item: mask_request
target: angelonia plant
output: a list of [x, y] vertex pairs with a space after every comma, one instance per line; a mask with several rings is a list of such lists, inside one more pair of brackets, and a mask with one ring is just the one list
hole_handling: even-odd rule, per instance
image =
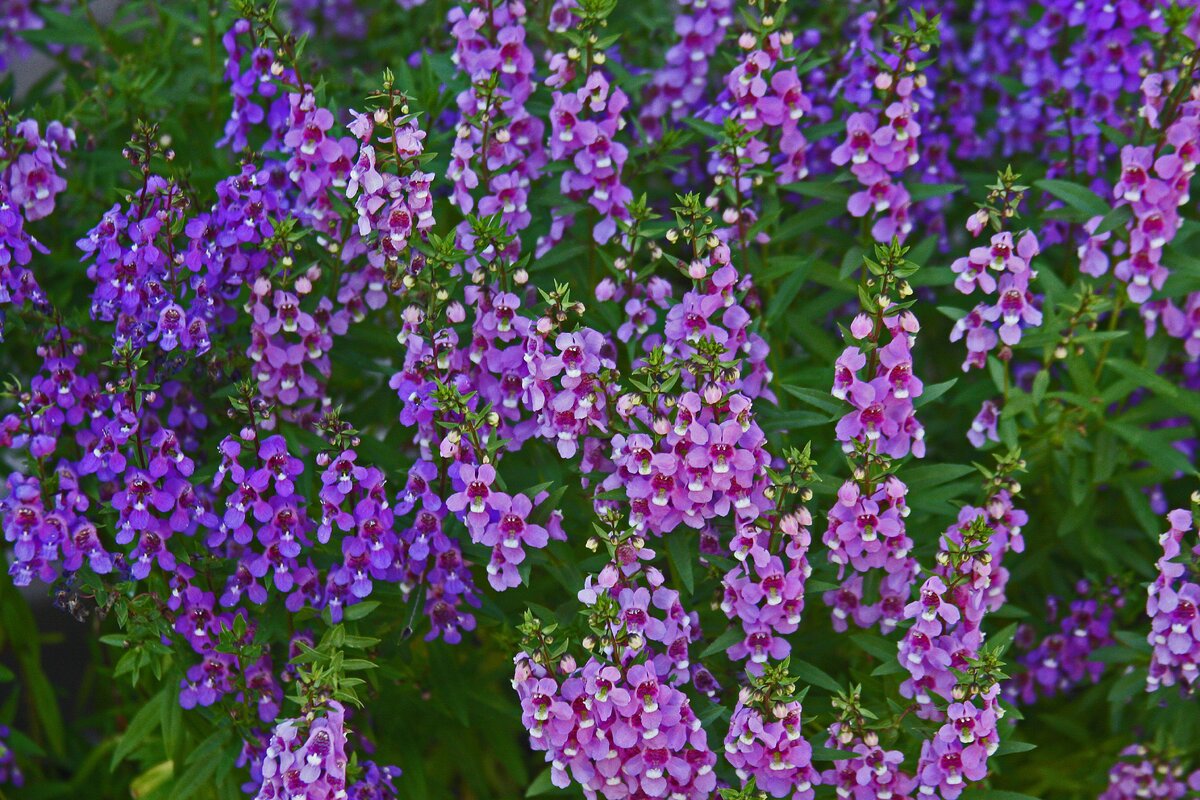
[[612, 800], [1122, 800], [1200, 797], [1200, 209], [1189, 194], [1200, 157], [1200, 12], [1192, 0], [652, 0], [198, 0], [101, 2], [0, 1], [0, 798], [339, 800], [554, 797]]

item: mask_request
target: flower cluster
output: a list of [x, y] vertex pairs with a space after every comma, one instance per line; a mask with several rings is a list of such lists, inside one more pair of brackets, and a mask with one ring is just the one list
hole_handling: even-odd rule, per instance
[[147, 175], [146, 181], [125, 208], [115, 204], [77, 245], [84, 255], [89, 279], [95, 283], [90, 314], [94, 320], [115, 323], [114, 350], [127, 346], [140, 349], [152, 344], [166, 353], [178, 349], [204, 354], [210, 345], [206, 322], [208, 284], [200, 277], [192, 284], [182, 267], [185, 255], [177, 251], [172, 231], [182, 222], [186, 200], [179, 186], [159, 176]]
[[803, 709], [801, 703], [793, 694], [795, 679], [787, 675], [788, 663], [786, 659], [779, 664], [767, 667], [762, 676], [751, 678], [750, 685], [742, 689], [731, 717], [724, 746], [726, 757], [744, 783], [752, 779], [757, 789], [774, 798], [790, 797], [794, 800], [811, 800], [814, 795], [814, 787], [822, 782], [821, 773], [812, 766], [812, 748], [801, 731]]
[[[130, 725], [114, 753], [170, 761], [206, 726], [240, 738], [250, 793], [263, 800], [397, 798], [399, 771], [348, 752], [350, 706], [427, 685], [436, 704], [449, 645], [495, 641], [513, 602], [526, 608], [512, 680], [523, 726], [553, 785], [607, 800], [779, 798], [957, 798], [985, 779], [1011, 728], [1002, 700], [1028, 705], [1090, 686], [1138, 730], [1195, 691], [1200, 641], [1193, 512], [1172, 510], [1148, 600], [1149, 689], [1153, 703], [1124, 703], [1146, 660], [1120, 625], [1125, 594], [1079, 580], [1145, 550], [1131, 532], [1181, 494], [1197, 452], [1192, 389], [1200, 384], [1200, 298], [1187, 249], [1198, 230], [1187, 197], [1200, 152], [1199, 13], [1155, 0], [995, 0], [922, 9], [833, 5], [812, 16], [767, 0], [738, 15], [731, 0], [671, 0], [614, 20], [614, 0], [463, 0], [448, 13], [408, 0], [377, 7], [351, 0], [238, 3], [238, 21], [198, 7], [134, 22], [145, 34], [115, 57], [95, 24], [51, 68], [64, 96], [61, 123], [0, 112], [0, 320], [22, 340], [0, 354], [8, 379], [0, 389], [0, 529], [12, 584], [54, 594], [57, 606], [121, 633], [117, 676], [153, 673], [191, 717], [161, 735]], [[1152, 731], [1164, 751], [1126, 750], [1104, 797], [1181, 796], [1200, 788], [1172, 759], [1191, 730]], [[222, 68], [233, 108], [215, 152], [201, 129], [180, 136], [140, 121], [124, 147], [109, 132], [135, 110], [180, 107], [179, 120], [213, 119], [212, 81]], [[1002, 674], [1006, 632], [987, 638], [1008, 597], [1035, 609], [1046, 586], [1074, 586], [1078, 597], [1051, 600], [1047, 624], [1012, 626], [1020, 662]], [[77, 745], [41, 766], [29, 761], [53, 726], [35, 724], [32, 744], [0, 725], [0, 782], [21, 782], [10, 740], [39, 784], [67, 770]], [[1032, 187], [1007, 168], [962, 227], [947, 225], [984, 158], [1039, 163]], [[359, 112], [346, 107], [347, 77], [393, 42], [398, 58]], [[964, 498], [963, 412], [974, 448], [1005, 446], [979, 500]], [[914, 347], [929, 308], [948, 316], [967, 353], [960, 377], [950, 345]], [[1037, 544], [1037, 580], [1008, 585], [1029, 517], [1058, 528]], [[39, 20], [30, 3], [0, 3], [0, 62]], [[815, 648], [800, 635], [812, 588], [830, 610], [837, 641]], [[159, 31], [196, 37], [158, 70], [141, 52]], [[1038, 469], [1040, 507], [1017, 508], [1022, 448]], [[28, 39], [56, 55], [67, 12]], [[36, 236], [55, 247], [77, 241], [81, 265], [48, 258]], [[484, 689], [496, 661], [456, 657]], [[847, 466], [819, 475], [812, 454], [841, 450]], [[518, 772], [482, 763], [480, 782], [508, 786]], [[992, 777], [1000, 794], [1021, 781], [1008, 769]], [[809, 510], [822, 482], [826, 519]], [[353, 677], [378, 663], [382, 681]], [[813, 558], [814, 523], [827, 557]], [[580, 536], [579, 507], [596, 516]], [[1118, 680], [1104, 662], [1130, 663]]]
[[910, 453], [919, 458], [925, 454], [924, 428], [917, 419], [913, 401], [924, 392], [923, 382], [914, 374], [912, 351], [920, 326], [915, 315], [905, 309], [896, 314], [871, 316], [859, 313], [849, 330], [859, 343], [846, 347], [838, 358], [834, 370], [833, 396], [854, 407], [839, 420], [836, 430], [838, 439], [847, 453], [854, 452], [856, 446], [874, 447], [875, 451], [898, 459]]
[[677, 120], [683, 118], [703, 100], [708, 77], [709, 63], [724, 39], [726, 31], [733, 22], [733, 3], [729, 0], [678, 0], [680, 10], [674, 21], [674, 33], [678, 38], [665, 54], [665, 64], [656, 71], [642, 99], [642, 109], [638, 116], [639, 121], [649, 136], [656, 139], [662, 136], [664, 119]]
[[993, 490], [985, 508], [966, 506], [959, 513], [958, 523], [949, 527], [943, 535], [935, 573], [922, 584], [918, 598], [904, 607], [904, 618], [915, 620], [900, 643], [900, 659], [910, 677], [902, 684], [901, 693], [916, 700], [921, 715], [936, 718], [940, 713], [934, 706], [934, 696], [951, 701], [958, 681], [953, 670], [964, 671], [980, 654], [985, 639], [981, 626], [984, 615], [1002, 606], [1008, 573], [1002, 562], [1006, 552], [1021, 552], [1024, 548], [1021, 527], [1027, 520], [1026, 513], [1013, 507], [1011, 489], [1015, 482], [1007, 476], [1017, 464], [1000, 464]]
[[66, 166], [62, 156], [74, 148], [76, 140], [75, 130], [56, 120], [47, 125], [43, 135], [36, 120], [28, 119], [17, 122], [9, 117], [6, 110], [0, 110], [3, 117], [0, 127], [0, 182], [7, 194], [8, 201], [19, 207], [24, 218], [31, 222], [49, 216], [55, 208], [55, 199], [66, 187], [66, 181], [57, 172]]
[[1133, 214], [1127, 227], [1128, 241], [1116, 241], [1111, 232], [1095, 234], [1101, 220], [1097, 217], [1089, 222], [1092, 235], [1080, 248], [1080, 270], [1097, 277], [1105, 274], [1114, 260], [1113, 273], [1125, 284], [1129, 299], [1136, 304], [1145, 303], [1155, 290], [1162, 289], [1169, 272], [1163, 262], [1163, 248], [1174, 239], [1182, 223], [1178, 208], [1188, 202], [1191, 179], [1200, 158], [1200, 101], [1190, 95], [1179, 107], [1173, 120], [1160, 122], [1165, 125], [1155, 146], [1124, 145], [1120, 154], [1121, 175], [1111, 191], [1119, 206], [1128, 206]]
[[[347, 198], [353, 201], [357, 216], [357, 235], [371, 243], [360, 245], [367, 248], [367, 261], [378, 271], [407, 265], [410, 243], [430, 229], [434, 223], [431, 185], [434, 175], [416, 168], [424, 149], [425, 132], [418, 126], [416, 117], [408, 113], [406, 104], [401, 100], [398, 108], [381, 108], [374, 114], [357, 114], [349, 129], [360, 142], [357, 158], [350, 171], [346, 191]], [[347, 261], [357, 250], [352, 244], [342, 258]], [[393, 171], [386, 168], [388, 159], [393, 161]], [[367, 298], [372, 307], [382, 304]]]
[[301, 719], [287, 719], [275, 726], [262, 763], [262, 783], [254, 800], [274, 800], [291, 797], [346, 797], [347, 737], [344, 725], [345, 711], [338, 701], [330, 701], [321, 717], [312, 712]]
[[[45, 294], [28, 266], [35, 252], [45, 252], [45, 248], [26, 230], [26, 224], [48, 216], [54, 210], [56, 196], [66, 188], [66, 182], [57, 172], [65, 167], [64, 157], [75, 145], [75, 130], [57, 121], [51, 122], [43, 135], [35, 119], [17, 120], [0, 104], [0, 342], [3, 342], [6, 305], [20, 310], [26, 305], [43, 312], [47, 305]], [[4, 43], [0, 41], [0, 68], [2, 70]]]
[[[547, 162], [543, 146], [545, 124], [527, 111], [526, 104], [535, 89], [533, 78], [534, 57], [526, 42], [525, 7], [520, 0], [508, 0], [500, 3], [478, 3], [469, 7], [455, 7], [447, 17], [456, 43], [454, 62], [472, 84], [456, 97], [460, 115], [448, 178], [454, 182], [452, 200], [464, 215], [477, 207], [472, 191], [481, 186], [484, 194], [477, 203], [481, 215], [499, 214], [510, 234], [527, 228], [531, 219], [528, 203], [529, 187]], [[469, 235], [469, 226], [465, 222], [459, 231], [460, 238]]]
[[591, 660], [560, 679], [519, 655], [513, 683], [522, 705], [522, 720], [530, 732], [530, 745], [536, 750], [545, 750], [552, 769], [552, 781], [559, 787], [569, 786], [572, 780], [581, 785], [587, 798], [647, 798], [673, 796], [691, 800], [709, 797], [716, 785], [715, 754], [707, 748], [706, 736], [682, 691], [659, 680], [652, 669], [640, 664], [623, 669]]
[[[1086, 581], [1080, 581], [1076, 588], [1080, 598], [1071, 601], [1066, 613], [1057, 620], [1059, 601], [1054, 596], [1048, 598], [1050, 622], [1058, 622], [1059, 631], [1048, 635], [1039, 641], [1020, 658], [1023, 669], [1002, 691], [1008, 699], [1030, 704], [1040, 697], [1052, 697], [1060, 693], [1066, 693], [1088, 682], [1097, 683], [1104, 672], [1104, 664], [1089, 659], [1097, 648], [1115, 644], [1112, 628], [1116, 611], [1124, 603], [1120, 590], [1115, 587], [1097, 597], [1088, 597], [1092, 586]], [[1018, 639], [1022, 638], [1024, 631], [1018, 631]]]
[[987, 774], [987, 762], [999, 746], [998, 720], [1005, 714], [999, 703], [1001, 666], [996, 650], [984, 647], [983, 616], [1001, 606], [1008, 572], [1002, 564], [1005, 552], [1024, 550], [1020, 529], [1027, 516], [1012, 506], [1012, 494], [1020, 489], [1012, 474], [1024, 466], [1017, 456], [999, 460], [995, 473], [988, 471], [988, 498], [985, 508], [966, 506], [959, 512], [959, 521], [943, 534], [933, 574], [922, 585], [917, 599], [905, 606], [904, 617], [913, 620], [899, 646], [899, 660], [910, 676], [901, 684], [901, 693], [915, 701], [917, 716], [942, 723], [934, 735], [923, 742], [915, 774], [920, 794], [956, 799], [967, 783], [981, 781]]
[[8, 784], [20, 788], [24, 782], [24, 777], [17, 764], [13, 752], [4, 740], [11, 734], [8, 726], [0, 724], [0, 785]]
[[343, 315], [333, 313], [333, 305], [328, 297], [321, 297], [312, 312], [306, 311], [301, 301], [314, 290], [313, 283], [321, 277], [320, 269], [314, 267], [295, 277], [290, 286], [275, 286], [268, 277], [259, 277], [252, 283], [246, 309], [251, 318], [251, 343], [247, 351], [252, 363], [252, 373], [262, 397], [269, 402], [285, 407], [295, 407], [319, 401], [322, 380], [330, 374], [331, 365], [328, 353], [333, 344], [333, 333], [345, 333], [346, 321]]
[[727, 650], [729, 657], [736, 660], [748, 658], [747, 672], [758, 674], [768, 661], [785, 658], [792, 651], [787, 635], [797, 630], [805, 604], [806, 582], [812, 571], [807, 555], [811, 542], [811, 514], [801, 506], [795, 512], [779, 517], [773, 523], [782, 537], [778, 553], [772, 551], [769, 532], [760, 527], [747, 525], [734, 538], [732, 545], [738, 564], [726, 574], [723, 580], [724, 591], [721, 608], [729, 618], [740, 622], [744, 637]]
[[973, 698], [951, 703], [947, 709], [945, 722], [931, 740], [927, 740], [923, 745], [917, 770], [918, 791], [921, 796], [932, 796], [953, 800], [960, 795], [967, 782], [977, 782], [987, 777], [987, 761], [1000, 744], [996, 725], [1003, 713], [996, 699], [1001, 686], [993, 684], [989, 690], [976, 694]]
[[1131, 745], [1120, 752], [1121, 757], [1108, 772], [1108, 786], [1098, 800], [1136, 800], [1140, 798], [1162, 798], [1166, 800], [1175, 800], [1186, 797], [1195, 792], [1200, 792], [1200, 769], [1185, 776], [1185, 771], [1178, 763], [1153, 755], [1142, 745]]
[[[917, 562], [910, 554], [914, 543], [905, 530], [905, 518], [909, 513], [906, 497], [908, 489], [898, 477], [891, 475], [876, 483], [866, 480], [845, 482], [837, 493], [838, 500], [829, 511], [827, 531], [822, 539], [828, 548], [828, 560], [838, 567], [839, 588], [825, 593], [823, 600], [832, 610], [833, 627], [837, 631], [846, 631], [848, 620], [861, 628], [878, 624], [883, 633], [890, 633], [905, 616], [905, 610], [917, 572]], [[875, 569], [882, 574], [878, 588], [879, 600], [871, 602], [864, 598], [864, 575]], [[846, 577], [847, 567], [854, 571]]]
[[880, 743], [878, 733], [872, 730], [861, 730], [862, 726], [839, 720], [830, 725], [826, 746], [847, 753], [854, 753], [853, 757], [840, 759], [830, 768], [821, 773], [821, 784], [835, 788], [838, 797], [861, 799], [885, 797], [895, 800], [905, 800], [916, 787], [916, 780], [901, 769], [903, 754], [898, 750], [887, 750]]
[[210, 707], [230, 695], [240, 702], [247, 702], [253, 695], [252, 707], [256, 722], [268, 723], [274, 720], [279, 711], [283, 693], [273, 673], [269, 657], [264, 655], [256, 662], [244, 664], [225, 644], [247, 645], [254, 635], [254, 628], [243, 609], [232, 612], [218, 610], [215, 594], [194, 584], [195, 572], [191, 567], [180, 563], [171, 581], [171, 594], [166, 607], [175, 615], [174, 631], [202, 660], [189, 666], [179, 684], [179, 703], [182, 708]]
[[724, 92], [706, 113], [708, 122], [723, 125], [723, 138], [714, 149], [707, 169], [713, 175], [714, 193], [709, 202], [714, 208], [720, 203], [716, 193], [723, 190], [730, 195], [731, 205], [722, 212], [722, 220], [735, 227], [738, 242], [744, 242], [758, 214], [751, 206], [755, 184], [761, 182], [761, 171], [770, 169], [779, 184], [789, 184], [807, 177], [809, 170], [807, 160], [808, 142], [798, 122], [813, 110], [812, 100], [805, 93], [795, 66], [794, 36], [790, 30], [747, 30], [737, 39], [744, 56], [724, 78]]
[[463, 487], [447, 499], [447, 509], [462, 516], [473, 541], [493, 548], [493, 554], [488, 566], [489, 583], [497, 590], [515, 587], [521, 583], [517, 568], [525, 559], [525, 547], [542, 548], [549, 542], [549, 534], [545, 527], [534, 523], [531, 517], [534, 507], [533, 501], [523, 493], [512, 495], [490, 489], [495, 477], [495, 470], [489, 463], [476, 468], [466, 465], [460, 465], [457, 482]]
[[846, 138], [830, 154], [833, 165], [847, 166], [862, 188], [850, 196], [846, 209], [856, 218], [874, 216], [871, 234], [877, 242], [889, 242], [894, 238], [903, 241], [912, 230], [910, 193], [894, 178], [920, 161], [921, 125], [916, 118], [920, 106], [916, 94], [928, 79], [918, 68], [920, 49], [926, 50], [937, 42], [937, 20], [927, 20], [923, 15], [914, 13], [912, 28], [899, 38], [893, 51], [876, 52], [870, 40], [857, 40], [851, 70], [844, 80], [846, 96], [866, 105], [877, 94], [875, 103], [850, 115], [846, 121]]
[[625, 126], [624, 112], [630, 101], [621, 89], [612, 86], [598, 69], [589, 75], [583, 85], [574, 91], [554, 91], [550, 118], [549, 155], [555, 161], [567, 161], [570, 166], [563, 172], [560, 185], [564, 196], [577, 200], [586, 199], [600, 216], [593, 229], [594, 240], [600, 244], [609, 241], [617, 231], [617, 222], [629, 220], [628, 207], [633, 198], [632, 192], [622, 181], [622, 173], [628, 157], [628, 148], [615, 138]]
[[29, 267], [34, 251], [43, 251], [43, 246], [25, 230], [23, 217], [7, 198], [7, 190], [0, 184], [0, 341], [3, 341], [4, 327], [8, 305], [20, 310], [26, 303], [36, 309], [44, 309], [47, 304], [46, 296]]
[[1032, 261], [1041, 252], [1038, 240], [1031, 230], [1016, 236], [1003, 229], [1003, 222], [1014, 217], [1026, 188], [1015, 184], [1019, 177], [1009, 170], [1000, 174], [985, 204], [967, 220], [967, 229], [977, 237], [990, 225], [996, 230], [987, 245], [972, 248], [968, 255], [955, 260], [951, 267], [956, 275], [955, 287], [965, 295], [972, 295], [977, 287], [984, 296], [996, 295], [996, 302], [985, 301], [978, 304], [956, 322], [950, 337], [951, 342], [964, 339], [968, 352], [962, 370], [985, 367], [989, 353], [1002, 343], [1000, 358], [1006, 361], [1011, 358], [1011, 348], [1020, 342], [1023, 330], [1039, 326], [1043, 320], [1040, 303], [1030, 290], [1030, 283], [1036, 276]]
[[[270, 48], [254, 39], [250, 20], [240, 19], [222, 36], [222, 44], [226, 53], [225, 76], [233, 102], [230, 118], [225, 123], [223, 136], [217, 144], [239, 152], [246, 149], [255, 126], [269, 120], [272, 143], [278, 144], [277, 130], [283, 117], [288, 95], [280, 92], [276, 79], [280, 78], [292, 83], [297, 83], [294, 72], [278, 60]], [[269, 117], [259, 100], [268, 102], [270, 108]]]
[[[555, 624], [545, 625], [528, 614], [524, 625], [525, 647], [517, 657], [514, 683], [532, 748], [546, 752], [554, 784], [563, 788], [576, 781], [588, 798], [648, 798], [672, 796], [693, 800], [709, 797], [716, 786], [715, 755], [708, 747], [706, 733], [692, 710], [688, 698], [677, 686], [689, 676], [688, 643], [699, 634], [696, 616], [683, 610], [678, 592], [665, 587], [662, 572], [642, 564], [655, 556], [636, 532], [613, 528], [593, 545], [607, 547], [611, 560], [596, 576], [589, 576], [578, 596], [586, 608], [592, 635], [584, 642], [592, 654], [581, 668], [554, 640]], [[605, 521], [616, 524], [618, 518], [611, 514]]]
[[424, 611], [432, 626], [426, 636], [427, 641], [439, 637], [451, 644], [461, 641], [463, 631], [475, 629], [476, 621], [468, 606], [478, 607], [481, 603], [470, 569], [470, 563], [464, 558], [459, 541], [447, 534], [447, 510], [433, 483], [439, 472], [431, 461], [417, 460], [409, 472], [404, 489], [399, 496], [395, 511], [397, 515], [411, 515], [410, 522], [396, 532], [399, 540], [396, 552], [396, 560], [401, 568], [400, 585], [406, 595], [421, 586], [425, 587]]
[[[1167, 515], [1170, 528], [1159, 537], [1163, 553], [1157, 564], [1158, 576], [1150, 586], [1146, 612], [1150, 619], [1149, 642], [1153, 649], [1146, 690], [1153, 691], [1162, 686], [1181, 685], [1181, 689], [1191, 691], [1197, 680], [1200, 661], [1200, 584], [1190, 579], [1185, 564], [1178, 560], [1182, 556], [1188, 558], [1185, 538], [1194, 526], [1193, 514], [1185, 509], [1175, 509]], [[1200, 554], [1200, 543], [1190, 548], [1190, 558]]]

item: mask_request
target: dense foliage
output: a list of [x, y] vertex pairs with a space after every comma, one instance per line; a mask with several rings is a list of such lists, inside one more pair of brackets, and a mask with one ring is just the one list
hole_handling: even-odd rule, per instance
[[0, 445], [0, 524], [8, 579], [0, 582], [0, 797], [27, 798], [672, 798], [1123, 798], [1200, 796], [1200, 552], [1196, 458], [1200, 402], [1200, 213], [1188, 194], [1200, 153], [1199, 17], [1191, 0], [854, 0], [842, 3], [711, 0], [458, 0], [112, 3], [0, 0]]

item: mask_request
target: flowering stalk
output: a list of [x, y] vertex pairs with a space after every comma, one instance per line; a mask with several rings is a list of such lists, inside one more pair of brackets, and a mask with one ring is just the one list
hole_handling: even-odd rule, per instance
[[[870, 236], [877, 242], [906, 239], [913, 225], [909, 219], [911, 198], [907, 190], [892, 178], [920, 161], [919, 142], [921, 127], [915, 118], [919, 108], [914, 94], [927, 81], [922, 69], [925, 63], [917, 60], [938, 44], [938, 18], [928, 19], [921, 11], [913, 11], [910, 26], [886, 26], [892, 37], [891, 45], [881, 55], [862, 49], [852, 77], [857, 73], [874, 73], [871, 84], [879, 99], [868, 108], [851, 114], [846, 123], [846, 139], [830, 154], [833, 164], [840, 166], [850, 165], [850, 171], [863, 188], [849, 198], [847, 207], [853, 218], [875, 217]], [[876, 62], [884, 64], [886, 69], [876, 69]]]
[[1168, 514], [1170, 528], [1159, 537], [1163, 553], [1157, 564], [1158, 576], [1150, 586], [1146, 609], [1152, 623], [1148, 640], [1153, 649], [1146, 687], [1149, 692], [1161, 687], [1179, 684], [1182, 691], [1192, 692], [1200, 672], [1200, 583], [1190, 580], [1186, 559], [1200, 557], [1200, 542], [1188, 550], [1185, 539], [1194, 526], [1194, 513], [1186, 509], [1175, 509]]
[[[612, 0], [585, 0], [569, 10], [560, 32], [571, 46], [564, 52], [555, 52], [550, 57], [549, 68], [552, 73], [544, 82], [553, 89], [548, 146], [550, 159], [568, 163], [559, 183], [564, 196], [576, 202], [586, 199], [599, 216], [591, 232], [596, 244], [605, 244], [616, 234], [619, 222], [628, 222], [633, 194], [621, 178], [629, 155], [627, 146], [617, 140], [618, 134], [625, 129], [629, 98], [602, 68], [607, 59], [605, 48], [612, 46], [616, 37], [599, 38], [597, 31], [607, 25], [607, 18], [616, 7]], [[538, 255], [544, 254], [569, 223], [566, 217], [555, 210], [556, 230], [552, 236], [539, 242]]]
[[585, 796], [676, 797], [699, 800], [710, 796], [716, 785], [715, 756], [686, 696], [676, 686], [687, 674], [689, 641], [699, 634], [695, 615], [683, 611], [678, 593], [663, 586], [664, 576], [655, 568], [642, 564], [655, 556], [637, 532], [621, 530], [618, 514], [607, 514], [590, 544], [607, 549], [611, 560], [597, 575], [589, 575], [578, 597], [585, 606], [590, 634], [582, 642], [591, 655], [581, 668], [567, 651], [567, 642], [555, 643], [556, 625], [541, 622], [528, 613], [522, 627], [523, 651], [517, 655], [513, 686], [520, 700], [532, 748], [545, 751], [554, 785], [566, 788], [573, 780], [583, 788]]
[[[477, 3], [471, 7], [455, 7], [447, 18], [456, 42], [454, 62], [471, 84], [456, 97], [460, 115], [448, 176], [454, 183], [452, 201], [465, 216], [475, 208], [474, 188], [482, 186], [483, 194], [477, 207], [481, 215], [499, 215], [507, 231], [514, 234], [529, 226], [531, 218], [527, 203], [530, 185], [540, 174], [547, 160], [543, 148], [544, 122], [528, 113], [525, 105], [536, 88], [533, 79], [534, 57], [525, 42], [525, 6], [518, 0], [495, 3]], [[470, 249], [470, 229], [465, 221], [459, 227], [459, 238]], [[519, 239], [511, 240], [509, 256], [519, 254]]]
[[1018, 218], [1018, 208], [1028, 188], [1017, 183], [1020, 177], [1009, 168], [998, 174], [996, 183], [990, 186], [988, 198], [968, 220], [966, 228], [977, 238], [989, 225], [994, 231], [988, 247], [973, 247], [968, 256], [956, 259], [951, 268], [956, 274], [955, 286], [962, 294], [971, 295], [977, 287], [985, 297], [998, 293], [996, 303], [981, 302], [955, 323], [949, 340], [958, 341], [964, 338], [968, 353], [962, 370], [985, 367], [989, 352], [1004, 343], [997, 356], [1007, 369], [1012, 357], [1011, 349], [1020, 342], [1023, 331], [1039, 326], [1042, 320], [1040, 303], [1030, 290], [1030, 284], [1037, 274], [1032, 262], [1040, 251], [1038, 240], [1032, 231], [1027, 230], [1016, 236], [1004, 229], [1007, 221]]
[[995, 472], [985, 471], [988, 499], [985, 508], [963, 507], [957, 524], [948, 528], [941, 540], [934, 574], [923, 583], [918, 599], [905, 606], [904, 616], [914, 621], [899, 646], [899, 659], [910, 676], [901, 686], [901, 694], [914, 700], [917, 716], [942, 723], [936, 734], [923, 743], [916, 773], [919, 793], [952, 799], [958, 797], [967, 782], [981, 781], [987, 774], [987, 761], [999, 745], [998, 721], [1005, 715], [998, 701], [1003, 677], [999, 649], [984, 646], [983, 617], [1002, 606], [1008, 573], [1001, 563], [1005, 552], [1024, 550], [1020, 529], [1027, 516], [1011, 504], [1020, 487], [1013, 476], [1024, 464], [1016, 454], [999, 459]]

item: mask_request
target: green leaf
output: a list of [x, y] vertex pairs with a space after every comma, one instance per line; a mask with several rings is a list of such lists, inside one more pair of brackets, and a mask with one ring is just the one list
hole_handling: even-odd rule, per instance
[[552, 769], [548, 766], [538, 775], [530, 785], [525, 793], [525, 797], [533, 797], [543, 795], [551, 792], [557, 789], [552, 782]]
[[1157, 395], [1170, 399], [1180, 410], [1196, 419], [1200, 419], [1200, 396], [1195, 392], [1187, 390], [1181, 392], [1175, 383], [1147, 368], [1130, 361], [1119, 358], [1111, 358], [1106, 362], [1115, 371], [1130, 379], [1140, 386], [1150, 390]]
[[690, 116], [683, 119], [684, 124], [706, 137], [715, 141], [718, 141], [724, 138], [724, 132], [720, 126]]
[[810, 685], [819, 687], [836, 694], [841, 691], [843, 687], [827, 673], [811, 663], [793, 658], [790, 662], [790, 670], [793, 675], [802, 681]]
[[165, 753], [168, 759], [173, 758], [183, 741], [183, 728], [182, 709], [177, 699], [175, 691], [171, 691], [172, 687], [168, 686], [164, 691], [167, 696], [161, 707], [162, 711], [160, 722]]
[[910, 490], [931, 488], [945, 484], [969, 474], [975, 473], [976, 469], [973, 465], [965, 464], [924, 464], [904, 468], [902, 475]]
[[1000, 631], [988, 637], [986, 642], [989, 647], [996, 649], [1001, 656], [1006, 651], [1011, 644], [1015, 636], [1018, 627], [1017, 623], [1011, 623]]
[[999, 746], [993, 756], [1000, 756], [1031, 751], [1037, 748], [1037, 745], [1027, 742], [1011, 740], [1006, 738], [1002, 738]]
[[1123, 205], [1114, 208], [1106, 214], [1097, 227], [1092, 235], [1098, 236], [1124, 226], [1132, 217], [1132, 213], [1129, 205]]
[[1050, 378], [1048, 370], [1043, 368], [1035, 375], [1032, 386], [1032, 398], [1035, 405], [1039, 405], [1044, 398], [1049, 386]]
[[[802, 411], [779, 413], [771, 411], [769, 407], [758, 415], [758, 422], [764, 431], [771, 432], [785, 430], [790, 431], [827, 424], [833, 421], [827, 416], [818, 412]], [[624, 499], [623, 495], [620, 499]]]
[[765, 318], [766, 325], [770, 326], [781, 318], [790, 309], [796, 296], [805, 283], [813, 261], [809, 258], [794, 268], [780, 286], [771, 299]]
[[1087, 660], [1107, 664], [1124, 664], [1131, 663], [1141, 660], [1141, 654], [1132, 648], [1120, 645], [1114, 645], [1097, 648], [1090, 653]]
[[942, 396], [954, 386], [958, 382], [958, 378], [953, 378], [947, 381], [931, 385], [925, 386], [922, 394], [914, 403], [914, 407], [921, 407], [936, 400]]
[[175, 788], [171, 795], [172, 800], [186, 800], [198, 790], [211, 787], [213, 777], [218, 769], [232, 754], [222, 755], [219, 751], [223, 750], [231, 732], [226, 729], [218, 729], [193, 750], [187, 758], [185, 770], [177, 777]]
[[803, 181], [783, 186], [782, 190], [827, 201], [845, 203], [850, 195], [850, 191], [844, 186], [834, 182]]
[[969, 789], [963, 793], [962, 797], [966, 800], [1042, 800], [1033, 796], [1013, 791], [983, 788], [972, 790]]
[[362, 619], [370, 614], [380, 606], [380, 602], [376, 601], [364, 601], [347, 607], [344, 612], [344, 616], [346, 620], [350, 621]]
[[665, 537], [669, 561], [675, 574], [679, 579], [687, 593], [687, 597], [691, 597], [694, 593], [694, 565], [696, 558], [693, 554], [693, 543], [698, 554], [698, 538], [691, 534], [691, 529], [678, 529]]
[[1090, 189], [1085, 186], [1069, 181], [1058, 179], [1042, 179], [1034, 182], [1034, 185], [1053, 195], [1064, 202], [1067, 206], [1079, 212], [1088, 219], [1098, 216], [1103, 217], [1111, 211], [1111, 205]]
[[950, 195], [966, 188], [965, 184], [941, 183], [920, 184], [912, 185], [909, 189], [910, 196], [913, 201], [918, 201]]
[[740, 627], [730, 627], [723, 633], [714, 640], [701, 652], [700, 657], [702, 659], [716, 654], [723, 653], [731, 646], [744, 638], [744, 633]]
[[953, 321], [957, 321], [967, 315], [967, 310], [954, 306], [948, 306], [940, 305], [935, 307], [937, 311]]
[[1145, 691], [1146, 681], [1146, 674], [1144, 670], [1135, 669], [1121, 676], [1113, 683], [1108, 692], [1107, 699], [1110, 704], [1120, 704], [1125, 702], [1136, 695]]
[[167, 687], [147, 701], [132, 719], [120, 738], [110, 761], [110, 770], [114, 769], [146, 739], [153, 731], [158, 730], [162, 723], [162, 705], [173, 700], [168, 694], [174, 695], [173, 687]]
[[871, 672], [871, 676], [876, 677], [905, 672], [904, 666], [897, 660], [886, 661], [879, 665]]
[[1142, 453], [1151, 464], [1167, 475], [1173, 475], [1177, 473], [1196, 475], [1196, 467], [1183, 453], [1174, 447], [1176, 437], [1168, 431], [1158, 430], [1152, 431], [1121, 423], [1108, 422], [1107, 427]]
[[850, 410], [828, 392], [785, 384], [780, 385], [784, 391], [805, 403], [830, 414], [832, 418], [839, 417]]
[[884, 662], [895, 661], [898, 656], [898, 644], [876, 634], [864, 633], [856, 633], [850, 637], [853, 642], [866, 652]]
[[22, 677], [25, 687], [34, 700], [37, 717], [42, 725], [51, 751], [61, 756], [65, 751], [65, 731], [61, 710], [52, 686], [36, 659], [39, 651], [35, 650], [31, 653], [22, 654]]

